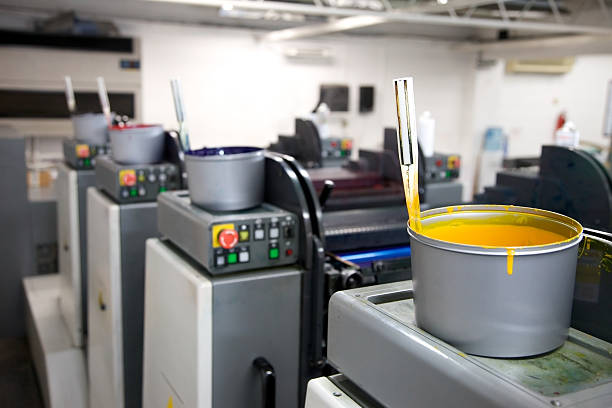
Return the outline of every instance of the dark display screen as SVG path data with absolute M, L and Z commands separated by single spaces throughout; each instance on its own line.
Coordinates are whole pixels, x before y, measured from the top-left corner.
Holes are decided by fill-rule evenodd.
M 64 91 L 47 91 L 13 90 L 1 89 L 0 94 L 0 118 L 34 118 L 38 119 L 53 118 L 70 118 Z M 135 118 L 134 94 L 128 93 L 109 93 L 109 99 L 112 110 L 118 114 Z M 75 92 L 77 113 L 102 112 L 97 92 Z

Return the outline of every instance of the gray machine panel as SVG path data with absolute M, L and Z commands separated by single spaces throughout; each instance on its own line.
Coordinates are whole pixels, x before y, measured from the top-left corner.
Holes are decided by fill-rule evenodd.
M 90 170 L 94 168 L 98 157 L 110 153 L 110 147 L 107 145 L 98 146 L 80 142 L 74 139 L 65 139 L 63 142 L 64 161 L 73 169 L 78 170 Z
M 462 203 L 462 184 L 453 182 L 439 182 L 437 183 L 427 183 L 425 186 L 425 195 L 428 207 L 432 208 L 449 205 L 454 205 Z
M 126 408 L 142 406 L 142 379 L 144 319 L 145 249 L 147 239 L 159 236 L 157 229 L 157 203 L 139 203 L 119 206 L 121 258 L 122 327 L 123 331 L 123 373 L 125 394 L 124 399 Z
M 166 162 L 155 164 L 129 165 L 122 165 L 105 156 L 98 159 L 96 167 L 96 183 L 98 188 L 105 192 L 120 204 L 129 203 L 155 201 L 159 193 L 180 188 L 180 172 L 178 167 L 174 164 Z
M 82 317 L 82 323 L 83 333 L 87 334 L 87 289 L 88 285 L 87 260 L 87 188 L 95 186 L 95 174 L 94 170 L 77 170 L 77 181 L 78 207 L 79 211 L 78 215 L 80 251 L 81 289 Z M 59 250 L 63 250 L 61 247 Z
M 435 153 L 430 157 L 425 157 L 425 178 L 427 183 L 444 182 L 450 181 L 459 177 L 460 165 L 460 155 L 450 155 Z
M 296 215 L 266 203 L 253 209 L 228 213 L 207 211 L 191 204 L 188 193 L 184 191 L 163 193 L 159 196 L 158 223 L 160 233 L 204 266 L 212 275 L 291 264 L 296 263 L 298 258 L 298 248 L 299 226 Z M 248 230 L 248 238 L 240 241 L 232 249 L 225 249 L 215 244 L 215 236 L 224 228 L 235 229 L 238 233 Z
M 409 402 L 411 406 L 506 407 L 544 407 L 557 406 L 608 407 L 612 405 L 612 345 L 572 329 L 564 346 L 548 354 L 522 359 L 495 359 L 470 356 L 418 328 L 415 323 L 411 280 L 335 293 L 330 301 L 329 314 L 328 359 L 343 374 L 384 405 L 392 408 L 403 407 Z
M 23 278 L 33 274 L 33 267 L 31 225 L 27 194 L 25 154 L 25 142 L 12 127 L 1 125 L 0 130 L 0 187 L 2 194 L 0 201 L 0 226 L 2 233 L 0 237 L 0 256 L 2 260 L 2 273 L 0 277 L 0 338 L 9 337 L 21 337 L 25 334 L 24 313 Z
M 295 268 L 277 268 L 237 274 L 216 276 L 212 278 L 213 290 L 213 337 L 212 341 L 213 369 L 213 407 L 238 407 L 267 408 L 261 405 L 263 397 L 261 379 L 252 362 L 259 357 L 265 358 L 273 367 L 276 375 L 276 407 L 299 407 L 299 373 L 301 270 Z

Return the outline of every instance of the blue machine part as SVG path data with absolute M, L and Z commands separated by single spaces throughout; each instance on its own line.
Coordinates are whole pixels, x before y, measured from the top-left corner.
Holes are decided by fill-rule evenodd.
M 344 260 L 352 262 L 359 265 L 369 264 L 376 261 L 392 259 L 405 258 L 411 256 L 411 250 L 409 246 L 400 246 L 402 247 L 385 248 L 381 249 L 353 252 L 341 253 L 335 254 L 339 257 Z

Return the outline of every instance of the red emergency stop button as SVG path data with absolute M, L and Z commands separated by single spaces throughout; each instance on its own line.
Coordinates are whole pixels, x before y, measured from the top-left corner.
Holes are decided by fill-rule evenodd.
M 219 233 L 218 240 L 222 248 L 226 249 L 230 249 L 234 247 L 238 242 L 239 236 L 236 230 L 232 229 L 224 229 Z
M 128 186 L 134 186 L 136 183 L 136 174 L 133 172 L 125 172 L 123 175 L 123 185 Z
M 88 158 L 90 155 L 90 150 L 88 145 L 84 144 L 80 144 L 75 147 L 76 154 L 78 158 Z

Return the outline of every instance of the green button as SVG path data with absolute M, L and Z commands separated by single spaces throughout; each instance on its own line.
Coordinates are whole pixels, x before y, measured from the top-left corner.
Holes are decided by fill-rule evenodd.
M 277 259 L 279 256 L 279 249 L 277 248 L 271 248 L 269 251 L 269 258 L 272 259 Z
M 160 194 L 162 192 L 168 191 L 166 190 L 168 189 L 164 186 L 161 186 L 159 189 Z
M 451 178 L 451 172 L 452 171 L 448 170 L 446 172 L 446 178 Z
M 132 188 L 130 191 L 130 196 L 135 197 L 136 197 L 138 193 L 136 188 Z
M 88 167 L 91 165 L 90 159 L 84 159 L 84 165 Z
M 235 264 L 237 261 L 237 254 L 235 253 L 231 253 L 227 255 L 227 263 L 230 264 Z

